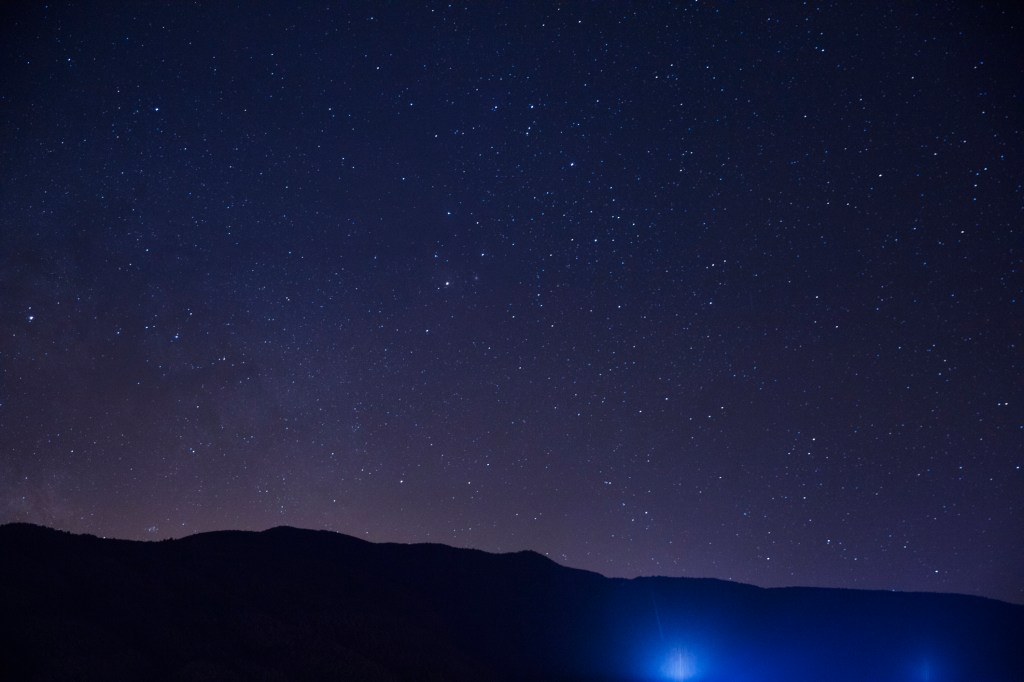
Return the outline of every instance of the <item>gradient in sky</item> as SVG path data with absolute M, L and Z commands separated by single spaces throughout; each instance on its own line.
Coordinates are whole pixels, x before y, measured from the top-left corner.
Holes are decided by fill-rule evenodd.
M 335 530 L 375 540 L 436 542 L 494 550 L 536 549 L 562 563 L 614 575 L 710 576 L 753 583 L 964 592 L 1024 602 L 1024 387 L 1022 367 L 1022 15 L 1009 4 L 954 2 L 686 3 L 320 3 L 272 2 L 6 3 L 0 16 L 0 521 L 27 521 L 101 535 L 151 540 L 222 528 L 256 529 L 282 524 Z

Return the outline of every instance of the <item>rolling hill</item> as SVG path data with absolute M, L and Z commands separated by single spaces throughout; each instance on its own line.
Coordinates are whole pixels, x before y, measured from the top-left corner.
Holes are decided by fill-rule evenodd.
M 95 538 L 24 524 L 0 525 L 0 680 L 346 680 L 387 681 L 637 680 L 906 681 L 1018 682 L 1024 679 L 1024 606 L 962 595 L 877 592 L 807 588 L 765 589 L 723 581 L 674 578 L 613 579 L 559 565 L 533 552 L 494 554 L 439 545 L 375 544 L 336 533 L 280 527 L 262 532 L 221 531 L 154 543 Z

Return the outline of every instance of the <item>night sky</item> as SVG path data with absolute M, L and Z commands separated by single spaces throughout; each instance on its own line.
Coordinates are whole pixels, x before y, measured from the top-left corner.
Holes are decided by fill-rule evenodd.
M 376 541 L 435 542 L 499 551 L 535 549 L 562 563 L 614 576 L 659 575 L 725 578 L 766 586 L 799 585 L 965 592 L 1024 602 L 1024 102 L 1024 16 L 1008 2 L 612 3 L 337 4 L 282 2 L 3 3 L 0 16 L 0 518 L 122 538 L 158 539 L 217 529 L 288 525 L 336 530 Z

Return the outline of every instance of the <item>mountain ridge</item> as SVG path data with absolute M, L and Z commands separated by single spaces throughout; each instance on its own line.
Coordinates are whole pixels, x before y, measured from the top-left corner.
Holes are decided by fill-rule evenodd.
M 0 677 L 7 679 L 163 679 L 567 680 L 949 680 L 1007 682 L 1024 678 L 1024 607 L 979 596 L 801 587 L 767 588 L 707 578 L 612 578 L 562 565 L 532 550 L 500 554 L 433 543 L 377 543 L 338 533 L 281 526 L 261 531 L 216 531 L 160 541 L 112 540 L 25 524 L 0 525 Z

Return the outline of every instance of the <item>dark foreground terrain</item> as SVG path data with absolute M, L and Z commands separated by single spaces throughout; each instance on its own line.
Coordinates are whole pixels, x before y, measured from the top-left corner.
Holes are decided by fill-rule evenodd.
M 372 544 L 336 533 L 279 528 L 261 532 L 219 532 L 154 543 L 98 539 L 22 524 L 0 526 L 0 680 L 564 680 L 909 681 L 1018 682 L 1024 679 L 1024 607 L 975 597 L 795 588 L 768 590 L 720 581 L 658 578 L 622 580 L 562 567 L 532 552 L 498 555 L 437 545 Z

